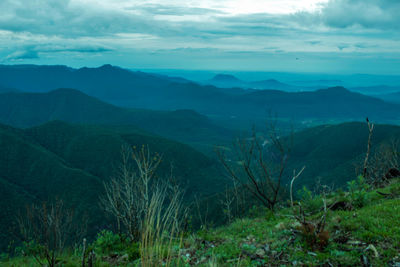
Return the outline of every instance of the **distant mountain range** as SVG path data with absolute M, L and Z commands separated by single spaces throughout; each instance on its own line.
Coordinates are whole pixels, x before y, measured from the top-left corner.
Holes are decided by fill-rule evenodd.
M 259 81 L 252 81 L 250 82 L 241 80 L 236 77 L 232 75 L 224 74 L 218 74 L 211 79 L 204 82 L 204 84 L 209 85 L 213 85 L 217 87 L 224 88 L 237 88 L 265 90 L 268 89 L 278 90 L 290 92 L 309 91 L 322 88 L 325 86 L 314 86 L 310 87 L 300 86 L 295 86 L 283 83 L 278 81 L 274 79 L 263 80 Z
M 18 90 L 16 89 L 4 87 L 1 85 L 0 86 L 0 93 L 5 93 L 14 92 L 18 92 Z
M 351 88 L 351 90 L 357 92 L 369 95 L 376 95 L 392 93 L 399 91 L 400 91 L 400 86 L 393 86 L 379 85 L 375 85 L 373 86 L 359 87 L 355 87 Z
M 262 80 L 258 81 L 243 81 L 232 75 L 228 74 L 217 74 L 211 79 L 204 82 L 203 84 L 212 85 L 223 88 L 242 88 L 246 89 L 269 90 L 267 89 L 279 90 L 289 92 L 316 91 L 315 90 L 333 87 L 343 87 L 344 82 L 340 80 L 326 80 L 304 81 L 295 81 L 291 84 L 283 83 L 275 79 Z M 397 92 L 400 92 L 400 86 L 374 85 L 373 86 L 353 87 L 349 87 L 350 91 L 372 96 Z
M 223 142 L 224 139 L 230 140 L 233 136 L 232 132 L 216 125 L 206 117 L 191 110 L 161 111 L 156 111 L 136 109 L 125 109 L 108 104 L 74 89 L 60 89 L 45 93 L 6 93 L 0 94 L 0 123 L 23 128 L 35 126 L 54 120 L 60 120 L 72 123 L 81 123 L 111 125 L 118 126 L 139 131 L 142 129 L 155 134 L 183 142 L 192 143 L 198 143 L 205 142 L 209 144 Z
M 391 93 L 376 95 L 376 97 L 388 102 L 393 103 L 395 103 L 400 104 L 400 89 L 399 91 Z
M 390 104 L 378 99 L 349 91 L 342 87 L 336 87 L 308 92 L 296 92 L 290 93 L 277 90 L 255 90 L 220 88 L 213 86 L 202 86 L 185 80 L 177 82 L 175 78 L 130 71 L 109 65 L 105 65 L 99 68 L 89 68 L 73 69 L 63 66 L 42 66 L 20 65 L 18 66 L 0 66 L 0 80 L 3 86 L 31 92 L 46 92 L 59 88 L 73 88 L 106 102 L 121 106 L 159 110 L 191 109 L 218 121 L 239 120 L 250 124 L 264 121 L 269 114 L 273 113 L 280 117 L 296 120 L 308 120 L 312 119 L 327 120 L 363 120 L 367 116 L 378 121 L 396 121 L 400 115 L 400 106 L 396 104 Z M 219 76 L 216 80 L 236 80 L 229 76 Z M 263 82 L 277 86 L 282 83 L 272 80 Z

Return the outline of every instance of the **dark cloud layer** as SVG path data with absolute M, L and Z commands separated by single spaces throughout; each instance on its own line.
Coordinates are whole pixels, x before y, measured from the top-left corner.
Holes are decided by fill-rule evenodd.
M 95 4 L 87 1 L 61 0 L 0 0 L 0 57 L 5 61 L 16 61 L 41 59 L 50 54 L 54 56 L 58 53 L 70 53 L 86 55 L 134 55 L 138 59 L 138 53 L 156 54 L 160 51 L 168 51 L 172 53 L 185 53 L 188 57 L 187 61 L 190 67 L 190 56 L 194 54 L 224 54 L 229 57 L 233 54 L 254 55 L 260 53 L 267 57 L 292 53 L 345 53 L 349 56 L 360 57 L 354 52 L 372 53 L 376 55 L 384 53 L 400 54 L 400 0 L 331 0 L 322 5 L 316 12 L 306 11 L 288 14 L 231 14 L 211 7 L 207 8 L 180 4 L 173 5 L 160 1 L 149 4 L 132 0 L 132 5 L 118 5 L 109 0 Z M 265 47 L 274 47 L 274 49 L 265 49 Z M 120 1 L 126 4 L 130 1 Z

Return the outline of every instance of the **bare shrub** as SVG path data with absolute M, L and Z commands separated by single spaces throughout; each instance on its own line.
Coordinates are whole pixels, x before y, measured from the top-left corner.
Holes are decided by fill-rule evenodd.
M 105 211 L 112 215 L 117 220 L 117 228 L 119 235 L 123 232 L 132 240 L 139 240 L 142 227 L 143 219 L 146 215 L 150 202 L 151 194 L 150 189 L 154 183 L 153 180 L 157 168 L 161 161 L 161 157 L 157 154 L 151 154 L 149 149 L 143 146 L 139 151 L 124 146 L 121 150 L 122 161 L 116 177 L 112 178 L 108 183 L 104 183 L 105 195 L 100 199 L 101 205 Z
M 86 220 L 81 222 L 77 222 L 75 217 L 73 211 L 66 208 L 62 200 L 56 200 L 55 202 L 49 204 L 45 202 L 40 205 L 33 204 L 26 207 L 26 212 L 18 216 L 17 221 L 24 244 L 26 254 L 33 256 L 40 265 L 44 265 L 46 261 L 48 266 L 55 266 L 57 262 L 57 258 L 62 252 L 66 245 L 81 239 L 85 233 L 87 224 Z
M 228 159 L 223 150 L 217 150 L 217 154 L 228 174 L 235 182 L 241 185 L 245 188 L 264 206 L 273 211 L 279 199 L 282 189 L 282 182 L 287 164 L 291 146 L 292 138 L 282 138 L 278 135 L 274 124 L 270 124 L 267 138 L 263 138 L 257 135 L 254 129 L 251 138 L 247 138 L 237 139 L 236 144 L 236 150 L 232 158 Z
M 379 186 L 385 184 L 389 180 L 394 177 L 398 175 L 400 167 L 400 161 L 399 142 L 396 140 L 391 140 L 390 142 L 381 144 L 376 150 L 370 160 L 370 165 L 368 173 L 368 182 L 374 185 Z

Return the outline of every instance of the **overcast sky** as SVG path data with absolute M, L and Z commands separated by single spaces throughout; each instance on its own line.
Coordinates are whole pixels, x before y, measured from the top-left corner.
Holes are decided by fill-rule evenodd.
M 108 63 L 130 68 L 151 68 L 278 71 L 303 72 L 400 74 L 400 0 L 171 0 L 0 0 L 0 64 L 64 64 L 75 67 L 86 66 L 97 66 Z

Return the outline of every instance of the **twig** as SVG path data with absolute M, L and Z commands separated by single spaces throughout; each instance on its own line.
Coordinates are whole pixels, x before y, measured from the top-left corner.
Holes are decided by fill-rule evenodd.
M 371 140 L 374 128 L 374 124 L 371 124 L 368 118 L 366 118 L 366 121 L 368 126 L 369 134 L 368 139 L 367 150 L 364 162 L 363 171 L 363 176 L 365 179 L 367 172 L 368 162 L 370 153 L 371 145 Z
M 293 173 L 293 177 L 291 181 L 290 188 L 290 194 L 291 204 L 292 208 L 294 206 L 293 201 L 293 184 L 296 179 L 301 175 L 304 170 L 306 166 L 303 166 L 299 173 L 296 174 L 296 172 L 294 169 Z

